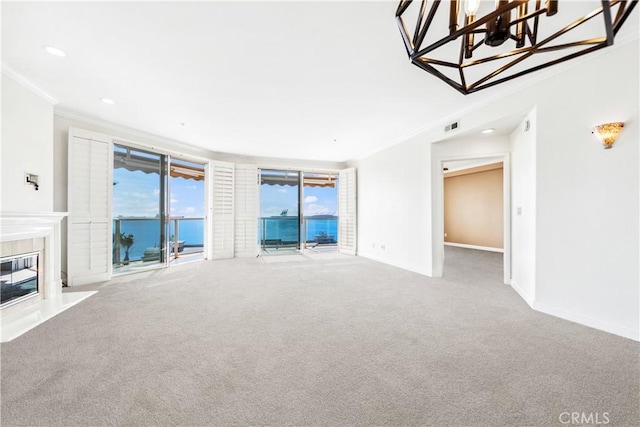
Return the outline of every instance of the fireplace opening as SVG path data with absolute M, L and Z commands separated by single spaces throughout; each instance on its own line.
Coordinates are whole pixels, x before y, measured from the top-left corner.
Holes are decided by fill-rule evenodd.
M 39 252 L 29 253 L 0 258 L 0 307 L 8 306 L 37 294 L 39 291 Z

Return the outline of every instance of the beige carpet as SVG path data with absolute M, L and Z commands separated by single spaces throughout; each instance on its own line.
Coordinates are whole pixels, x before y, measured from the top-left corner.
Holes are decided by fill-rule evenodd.
M 311 258 L 289 263 L 246 259 L 198 263 L 129 276 L 77 290 L 99 289 L 99 293 L 2 347 L 1 392 L 2 425 L 292 425 L 345 426 L 349 425 L 520 426 L 562 425 L 562 413 L 606 414 L 611 426 L 639 425 L 639 343 L 532 311 L 509 287 L 501 284 L 501 255 L 448 247 L 444 279 L 432 279 L 357 257 Z

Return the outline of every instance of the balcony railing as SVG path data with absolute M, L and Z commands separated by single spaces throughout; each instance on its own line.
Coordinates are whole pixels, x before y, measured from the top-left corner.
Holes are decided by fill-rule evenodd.
M 114 233 L 113 242 L 113 264 L 118 265 L 130 262 L 143 261 L 159 261 L 161 248 L 165 246 L 161 241 L 161 226 L 159 218 L 121 217 L 114 219 L 113 229 Z M 203 252 L 204 218 L 171 218 L 168 234 L 170 251 L 172 258 L 176 258 L 182 254 Z M 133 245 L 127 249 L 116 236 L 124 235 L 133 235 Z
M 114 219 L 113 258 L 113 265 L 120 265 L 132 262 L 140 262 L 159 261 L 161 252 L 164 245 L 161 241 L 160 222 L 159 218 L 120 217 Z M 169 250 L 172 258 L 177 258 L 181 255 L 203 252 L 204 218 L 171 218 L 168 234 L 169 238 Z M 277 217 L 260 217 L 260 239 L 262 248 L 298 247 L 298 233 L 299 225 L 297 216 L 281 216 Z M 338 240 L 338 217 L 304 217 L 302 235 L 304 243 L 318 245 L 336 245 Z M 123 235 L 133 235 L 133 245 L 127 249 L 116 236 Z
M 273 217 L 260 217 L 260 236 L 262 248 L 297 247 L 298 245 L 299 225 L 297 216 L 273 216 Z M 306 244 L 312 243 L 320 245 L 326 245 L 337 244 L 338 238 L 338 217 L 327 216 L 325 217 L 304 217 L 303 226 L 301 236 Z

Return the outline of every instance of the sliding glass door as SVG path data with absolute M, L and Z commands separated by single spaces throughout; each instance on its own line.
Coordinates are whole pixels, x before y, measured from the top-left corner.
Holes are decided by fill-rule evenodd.
M 112 260 L 114 273 L 124 272 L 133 268 L 166 265 L 167 259 L 165 248 L 167 233 L 167 172 L 168 156 L 114 144 L 113 197 L 113 249 Z
M 171 264 L 183 262 L 201 260 L 204 254 L 205 212 L 205 168 L 203 164 L 173 159 L 173 157 L 170 161 L 169 198 L 170 211 L 169 224 L 169 241 L 168 246 L 169 260 Z
M 304 249 L 320 252 L 337 251 L 338 233 L 338 175 L 331 173 L 312 173 L 304 172 L 302 179 L 303 184 L 302 203 L 303 220 L 302 245 Z
M 301 248 L 300 229 L 300 172 L 295 171 L 271 170 L 264 169 L 260 170 L 260 217 L 259 230 L 261 250 L 263 254 L 290 253 L 295 252 Z
M 201 260 L 204 256 L 205 214 L 205 164 L 173 159 L 168 155 L 146 151 L 114 143 L 113 196 L 113 252 L 112 256 L 113 272 L 117 274 L 135 269 L 158 266 L 166 266 L 170 263 Z
M 338 202 L 337 173 L 324 173 L 261 169 L 260 174 L 260 239 L 261 253 L 267 255 L 296 252 L 300 250 L 327 251 L 336 251 L 338 239 Z

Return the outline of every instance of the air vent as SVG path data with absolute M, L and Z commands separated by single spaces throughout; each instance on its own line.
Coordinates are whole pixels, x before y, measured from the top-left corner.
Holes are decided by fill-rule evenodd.
M 457 121 L 455 122 L 450 124 L 446 126 L 445 127 L 444 131 L 447 132 L 457 129 L 459 126 L 459 122 Z

